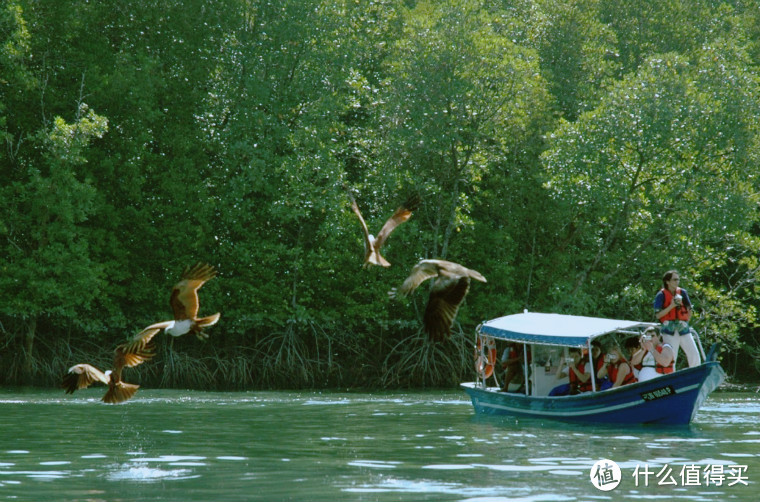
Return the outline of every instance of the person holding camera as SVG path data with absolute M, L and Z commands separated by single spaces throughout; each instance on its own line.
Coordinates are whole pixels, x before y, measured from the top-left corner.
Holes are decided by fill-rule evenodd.
M 686 290 L 679 287 L 680 278 L 678 272 L 674 270 L 670 270 L 663 275 L 663 287 L 656 295 L 654 301 L 654 308 L 656 317 L 662 324 L 661 332 L 664 341 L 672 347 L 674 355 L 674 363 L 680 347 L 687 357 L 689 367 L 697 366 L 701 362 L 698 350 L 689 325 L 692 309 L 692 305 Z
M 630 363 L 634 354 L 640 349 L 640 340 L 637 336 L 632 336 L 627 338 L 624 342 L 624 353 L 631 369 L 634 378 L 634 382 L 638 380 L 638 376 L 639 370 L 634 365 Z
M 597 375 L 601 382 L 600 390 L 605 390 L 608 388 L 614 388 L 633 383 L 637 381 L 632 367 L 621 350 L 617 345 L 613 345 L 604 358 L 606 364 L 599 370 Z
M 631 364 L 639 370 L 638 377 L 638 381 L 641 382 L 652 379 L 665 374 L 673 373 L 674 369 L 674 350 L 670 345 L 661 341 L 659 331 L 655 328 L 651 327 L 646 329 L 640 340 L 640 348 L 631 358 Z
M 582 351 L 578 348 L 571 348 L 568 352 L 568 357 L 560 362 L 556 375 L 556 379 L 561 379 L 566 373 L 568 377 L 568 383 L 559 385 L 555 387 L 550 391 L 549 396 L 573 395 L 591 390 L 591 372 L 586 370 L 586 365 L 582 360 Z

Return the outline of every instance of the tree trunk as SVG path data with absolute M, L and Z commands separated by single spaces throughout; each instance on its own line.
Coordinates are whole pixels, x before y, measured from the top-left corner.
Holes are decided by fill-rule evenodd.
M 36 333 L 36 317 L 32 317 L 27 324 L 27 330 L 24 339 L 24 360 L 22 365 L 23 371 L 23 379 L 26 384 L 31 384 L 33 374 L 34 362 L 33 352 L 35 335 Z

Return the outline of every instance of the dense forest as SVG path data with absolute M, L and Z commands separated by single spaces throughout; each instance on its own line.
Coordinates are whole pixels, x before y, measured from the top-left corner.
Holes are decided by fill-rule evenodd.
M 756 0 L 122 0 L 3 0 L 0 7 L 0 384 L 55 385 L 67 367 L 83 361 L 108 369 L 114 346 L 151 323 L 170 319 L 169 293 L 185 267 L 200 261 L 212 264 L 220 273 L 200 290 L 200 315 L 222 312 L 206 343 L 189 336 L 169 340 L 159 336 L 157 358 L 125 375 L 128 381 L 154 386 L 220 389 L 399 387 L 449 386 L 473 376 L 472 345 L 476 326 L 484 320 L 524 310 L 654 321 L 652 301 L 665 271 L 677 268 L 696 308 L 693 323 L 704 343 L 723 342 L 723 367 L 738 380 L 758 379 L 760 251 L 760 9 Z M 473 284 L 447 342 L 430 344 L 420 329 L 426 288 L 401 301 L 387 297 L 421 258 L 444 258 L 482 272 L 489 282 Z M 375 233 L 405 198 L 416 193 L 422 200 L 410 219 L 392 234 L 382 252 L 393 266 L 364 268 L 361 226 L 349 206 L 351 192 Z

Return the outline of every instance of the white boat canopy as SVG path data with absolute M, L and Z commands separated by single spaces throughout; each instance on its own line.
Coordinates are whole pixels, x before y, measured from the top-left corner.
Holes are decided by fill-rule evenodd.
M 636 334 L 650 326 L 657 326 L 656 323 L 598 318 L 559 314 L 526 312 L 519 314 L 510 315 L 483 322 L 479 328 L 480 333 L 500 339 L 525 343 L 577 347 L 586 347 L 592 339 L 609 333 L 618 332 Z

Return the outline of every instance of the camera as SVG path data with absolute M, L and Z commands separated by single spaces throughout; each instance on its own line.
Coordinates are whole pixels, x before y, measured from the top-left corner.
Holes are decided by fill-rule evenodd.
M 682 303 L 682 295 L 678 294 L 677 293 L 674 297 L 674 301 L 676 305 L 680 306 Z
M 653 335 L 645 334 L 641 336 L 642 341 L 651 341 Z

